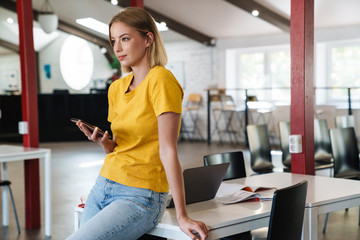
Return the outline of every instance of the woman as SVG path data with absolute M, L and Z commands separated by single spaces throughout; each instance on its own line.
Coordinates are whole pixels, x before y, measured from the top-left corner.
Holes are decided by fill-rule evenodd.
M 125 9 L 113 17 L 109 25 L 109 39 L 115 54 L 120 62 L 124 72 L 131 72 L 127 76 L 111 84 L 108 95 L 109 101 L 109 112 L 108 117 L 113 134 L 113 140 L 108 139 L 107 131 L 102 137 L 97 136 L 98 128 L 91 133 L 82 123 L 78 122 L 78 126 L 90 140 L 98 143 L 107 154 L 105 161 L 95 185 L 90 193 L 85 206 L 80 229 L 68 239 L 137 239 L 155 226 L 161 218 L 166 206 L 166 199 L 169 186 L 175 203 L 177 219 L 181 229 L 192 239 L 206 239 L 209 228 L 203 223 L 193 220 L 188 217 L 185 204 L 185 198 L 181 167 L 177 155 L 177 140 L 180 124 L 183 90 L 172 74 L 163 67 L 167 61 L 166 52 L 153 19 L 148 13 L 141 9 L 131 7 Z

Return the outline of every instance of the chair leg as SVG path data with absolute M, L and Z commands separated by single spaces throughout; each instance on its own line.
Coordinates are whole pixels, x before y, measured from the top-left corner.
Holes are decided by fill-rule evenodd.
M 12 203 L 15 217 L 18 231 L 19 235 L 21 232 L 19 223 L 16 209 L 14 200 L 11 188 L 9 185 L 8 188 L 9 190 Z
M 323 234 L 325 234 L 326 230 L 326 229 L 328 218 L 329 213 L 326 213 L 324 224 L 323 230 Z

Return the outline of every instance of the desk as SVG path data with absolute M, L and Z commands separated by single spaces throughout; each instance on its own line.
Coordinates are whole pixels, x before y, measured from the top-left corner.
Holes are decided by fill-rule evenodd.
M 0 161 L 2 164 L 1 176 L 2 180 L 7 180 L 7 168 L 6 163 L 9 162 L 26 160 L 37 159 L 44 159 L 44 188 L 45 210 L 45 236 L 51 236 L 51 173 L 51 149 L 35 148 L 25 148 L 21 146 L 5 145 L 0 145 Z M 3 188 L 2 198 L 3 200 L 3 207 L 2 205 L 3 213 L 3 225 L 8 226 L 9 219 L 8 218 L 9 213 L 8 208 L 8 197 L 7 193 L 6 188 Z
M 248 185 L 260 185 L 266 187 L 270 187 L 283 188 L 300 182 L 303 180 L 308 180 L 308 187 L 304 220 L 303 239 L 317 240 L 318 219 L 318 215 L 325 213 L 353 207 L 360 205 L 360 181 L 342 179 L 325 177 L 287 173 L 271 173 L 261 175 L 227 181 L 228 183 L 233 182 Z M 268 225 L 271 208 L 271 201 L 255 202 L 246 202 L 229 205 L 218 204 L 213 200 L 187 205 L 188 212 L 190 217 L 197 220 L 203 221 L 210 226 L 209 239 L 214 239 L 263 227 Z M 189 239 L 179 228 L 176 219 L 175 209 L 167 209 L 159 224 L 147 234 L 176 239 Z

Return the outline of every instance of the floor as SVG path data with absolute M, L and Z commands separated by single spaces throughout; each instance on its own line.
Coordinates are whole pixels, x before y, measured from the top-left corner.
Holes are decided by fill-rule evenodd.
M 74 228 L 74 206 L 80 203 L 80 197 L 88 193 L 98 174 L 105 155 L 100 148 L 96 144 L 85 141 L 81 142 L 40 143 L 40 147 L 52 149 L 52 202 L 53 206 L 52 229 L 52 235 L 51 239 L 57 240 L 64 239 L 72 233 Z M 22 233 L 18 235 L 12 210 L 10 210 L 10 226 L 6 229 L 0 226 L 0 239 L 9 240 L 38 240 L 45 239 L 44 234 L 44 220 L 42 216 L 42 226 L 40 229 L 30 230 L 25 230 L 24 213 L 24 187 L 23 166 L 23 162 L 14 162 L 8 164 L 8 175 L 11 180 Z M 319 216 L 319 240 L 340 240 L 344 239 L 351 240 L 360 239 L 359 212 L 359 208 L 352 208 L 347 211 L 339 211 L 330 214 L 326 234 L 322 234 L 322 228 L 324 220 L 324 215 Z M 240 146 L 211 144 L 210 146 L 205 143 L 195 142 L 180 142 L 178 146 L 179 157 L 183 169 L 203 165 L 203 156 L 209 154 L 243 149 L 246 165 L 246 169 L 248 176 L 252 173 L 250 166 L 250 156 L 248 151 L 244 147 Z M 274 165 L 281 166 L 281 154 L 277 151 L 272 151 Z M 316 172 L 317 175 L 322 175 L 329 176 L 329 172 L 326 170 Z M 42 207 L 42 215 L 45 213 Z M 44 167 L 41 162 L 40 167 Z

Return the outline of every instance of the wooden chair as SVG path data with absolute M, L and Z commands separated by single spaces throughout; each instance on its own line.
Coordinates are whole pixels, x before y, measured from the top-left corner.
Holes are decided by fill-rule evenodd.
M 254 172 L 259 173 L 268 173 L 273 171 L 274 167 L 272 163 L 271 154 L 271 147 L 268 133 L 268 129 L 266 124 L 262 125 L 247 125 L 247 134 L 251 159 L 251 167 Z
M 330 132 L 332 150 L 334 162 L 334 177 L 339 178 L 351 179 L 356 180 L 360 180 L 359 154 L 358 146 L 354 128 L 352 126 L 347 128 L 339 128 L 331 129 Z M 328 212 L 325 217 L 325 220 L 323 230 L 325 234 L 328 217 Z M 360 224 L 360 215 L 359 216 L 359 226 Z M 358 213 L 360 214 L 360 209 Z
M 227 180 L 239 178 L 246 177 L 246 173 L 244 161 L 243 152 L 241 151 L 238 151 L 234 152 L 228 152 L 209 155 L 204 156 L 204 166 L 219 164 L 228 162 L 231 164 L 230 165 L 225 175 L 223 180 Z
M 193 140 L 195 139 L 196 135 L 198 135 L 200 140 L 201 141 L 205 140 L 204 139 L 200 130 L 197 122 L 198 122 L 199 111 L 202 101 L 202 95 L 197 93 L 192 93 L 188 95 L 187 101 L 185 106 L 183 109 L 183 113 L 182 117 L 180 134 L 182 136 L 186 135 L 188 139 Z

